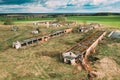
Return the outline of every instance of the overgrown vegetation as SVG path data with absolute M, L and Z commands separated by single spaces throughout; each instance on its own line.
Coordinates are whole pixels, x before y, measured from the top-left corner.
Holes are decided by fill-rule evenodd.
M 66 17 L 62 16 L 58 16 L 56 19 L 57 22 L 61 23 L 65 23 L 66 19 Z
M 59 59 L 59 55 L 67 49 L 68 49 L 76 44 L 76 39 L 77 41 L 80 37 L 82 35 L 77 33 L 71 34 L 73 33 L 63 35 L 60 37 L 53 38 L 46 42 L 38 45 L 17 50 L 12 48 L 11 46 L 13 41 L 24 39 L 29 37 L 33 35 L 28 32 L 33 29 L 31 28 L 33 27 L 27 26 L 23 27 L 19 27 L 20 30 L 17 32 L 10 31 L 10 28 L 5 27 L 1 28 L 0 29 L 0 35 L 2 38 L 1 42 L 0 40 L 1 49 L 2 49 L 0 53 L 0 79 L 2 80 L 6 79 L 7 80 L 13 79 L 11 80 L 33 80 L 31 79 L 40 80 L 38 79 L 47 80 L 68 80 L 79 79 L 83 80 L 87 78 L 87 73 L 84 71 L 82 71 L 77 74 L 73 74 L 72 71 L 74 68 L 75 67 L 67 64 L 65 64 L 61 63 Z M 55 28 L 46 28 L 38 27 L 40 28 L 42 32 L 41 34 L 45 34 L 45 32 L 49 33 L 50 32 L 54 32 L 54 31 L 66 28 L 67 27 Z M 1 34 L 4 30 L 6 33 Z M 8 33 L 9 33 L 9 35 L 5 34 Z M 4 63 L 4 67 L 2 66 Z M 6 35 L 5 37 L 3 36 Z
M 0 80 L 86 80 L 87 78 L 87 72 L 83 70 L 78 72 L 77 74 L 73 74 L 72 72 L 74 68 L 75 67 L 67 64 L 64 64 L 60 62 L 59 57 L 60 53 L 61 53 L 70 48 L 76 44 L 78 40 L 83 38 L 87 35 L 90 35 L 88 34 L 84 35 L 81 33 L 71 33 L 60 36 L 62 37 L 57 37 L 53 38 L 46 42 L 45 43 L 34 46 L 24 48 L 17 50 L 12 48 L 12 42 L 15 41 L 20 40 L 20 41 L 30 37 L 36 36 L 30 33 L 34 28 L 35 30 L 35 26 L 17 26 L 19 27 L 19 31 L 13 32 L 15 31 L 11 31 L 11 27 L 7 26 L 0 27 Z M 110 57 L 114 60 L 120 65 L 120 58 L 119 60 L 120 54 L 120 49 L 119 51 L 120 45 L 119 40 L 115 39 L 111 39 L 106 37 L 103 42 L 102 42 L 97 46 L 96 51 L 96 55 L 93 55 L 96 57 L 100 59 L 106 56 L 106 57 Z M 83 22 L 89 22 L 93 21 L 94 22 L 96 21 L 104 23 L 114 24 L 115 22 L 117 23 L 119 22 L 119 18 L 116 18 L 119 16 L 113 17 L 96 17 L 88 16 L 90 17 L 82 16 L 78 17 L 67 17 L 67 20 L 71 20 Z M 53 32 L 57 30 L 63 29 L 67 27 L 63 27 L 55 28 L 56 27 L 47 28 L 40 26 L 37 27 L 42 31 L 37 35 L 41 35 Z M 115 76 L 114 79 L 119 79 L 119 76 Z M 40 20 L 44 20 L 46 18 L 44 18 Z M 55 18 L 49 18 L 50 20 Z M 102 79 L 104 80 L 108 79 L 106 78 Z M 23 21 L 22 21 L 18 23 L 25 22 Z M 75 28 L 74 25 L 73 28 Z M 120 26 L 115 26 L 118 27 Z

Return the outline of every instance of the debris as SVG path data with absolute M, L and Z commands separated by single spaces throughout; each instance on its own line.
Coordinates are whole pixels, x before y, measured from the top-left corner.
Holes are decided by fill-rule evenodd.
M 34 34 L 38 34 L 38 32 L 39 31 L 35 30 L 30 33 Z
M 56 22 L 54 22 L 50 24 L 50 26 L 55 27 L 62 27 L 62 25 Z
M 19 28 L 16 26 L 12 26 L 11 31 L 18 31 Z
M 112 38 L 116 38 L 120 39 L 120 31 L 113 31 L 107 36 Z
M 76 55 L 72 52 L 67 52 L 62 54 L 65 64 L 66 63 L 70 64 L 75 65 L 75 58 L 78 56 Z
M 94 29 L 102 27 L 101 26 L 101 25 L 97 23 L 93 23 L 89 24 L 83 25 L 78 25 L 80 26 L 77 30 L 77 32 L 87 32 Z
M 37 27 L 35 31 L 34 29 L 31 33 L 33 34 L 37 34 L 41 32 L 40 31 Z
M 17 43 L 13 42 L 13 48 L 19 49 L 21 47 L 21 43 L 19 41 L 15 42 Z

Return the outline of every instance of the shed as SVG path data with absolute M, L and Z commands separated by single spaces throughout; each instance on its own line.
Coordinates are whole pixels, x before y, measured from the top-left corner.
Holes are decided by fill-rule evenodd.
M 70 63 L 73 65 L 77 64 L 75 62 L 75 58 L 78 56 L 72 52 L 66 52 L 62 54 L 64 61 L 63 59 L 64 62 L 69 64 Z

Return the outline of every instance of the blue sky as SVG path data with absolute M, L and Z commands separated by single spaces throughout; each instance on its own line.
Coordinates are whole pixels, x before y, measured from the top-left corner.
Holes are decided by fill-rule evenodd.
M 0 13 L 87 13 L 102 12 L 115 12 L 120 13 L 120 0 L 0 0 Z

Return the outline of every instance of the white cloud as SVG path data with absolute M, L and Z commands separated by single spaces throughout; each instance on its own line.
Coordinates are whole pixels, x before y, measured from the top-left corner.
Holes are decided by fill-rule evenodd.
M 109 1 L 106 0 L 93 0 L 90 2 L 94 5 L 104 4 Z
M 96 10 L 97 12 L 97 10 L 103 12 L 120 12 L 120 8 L 115 8 L 112 6 L 108 6 L 104 8 L 100 8 Z
M 70 0 L 68 4 L 79 5 L 83 5 L 90 1 L 91 0 Z
M 67 4 L 65 0 L 49 0 L 45 3 L 46 7 L 51 8 L 62 7 L 63 5 L 63 7 L 67 5 L 65 4 Z
M 27 3 L 20 5 L 0 5 L 0 13 L 5 12 L 9 12 L 7 13 L 12 12 L 10 13 L 14 12 L 17 13 L 21 12 L 40 13 L 58 12 L 72 12 L 70 13 L 75 12 L 101 12 L 99 11 L 103 12 L 101 11 L 106 12 L 104 11 L 111 12 L 120 12 L 120 8 L 119 8 L 117 4 L 117 6 L 115 5 L 110 6 L 110 5 L 118 2 L 119 1 L 120 1 L 120 0 L 44 0 L 43 2 L 37 0 L 33 0 L 35 1 L 33 3 L 29 3 L 25 4 Z M 85 9 L 85 5 L 87 4 L 91 4 L 89 5 L 87 6 L 91 8 L 88 9 Z M 0 2 L 2 1 L 4 0 L 0 0 Z M 117 7 L 112 7 L 115 6 Z M 68 5 L 69 3 L 69 7 Z M 95 9 L 94 7 L 95 5 Z
M 1 10 L 3 7 L 3 9 L 10 8 L 24 8 L 24 6 L 14 5 L 0 5 Z
M 82 9 L 80 10 L 76 10 L 76 12 L 81 12 L 86 13 L 87 12 L 91 13 L 100 12 L 115 12 L 120 13 L 120 8 L 115 8 L 111 6 L 109 6 L 104 8 L 100 8 L 89 10 Z
M 94 5 L 98 5 L 103 4 L 103 5 L 115 3 L 119 1 L 120 1 L 120 0 L 70 0 L 69 3 L 70 4 L 79 5 L 77 4 L 82 5 L 83 5 L 88 3 Z
M 24 12 L 31 13 L 39 13 L 52 12 L 53 10 L 54 9 L 49 9 L 45 7 L 44 7 L 40 4 L 26 4 L 24 5 L 4 5 L 0 6 L 0 10 L 1 14 L 4 10 L 4 12 L 14 13 L 12 12 L 16 13 L 20 13 Z
M 96 5 L 101 5 L 99 4 L 106 5 L 107 5 L 115 3 L 119 1 L 120 0 L 91 0 L 91 4 Z
M 40 4 L 35 5 L 33 4 L 34 5 L 29 5 L 27 6 L 27 10 L 30 12 L 36 13 L 40 13 L 51 12 L 54 10 L 52 9 L 51 9 L 44 7 Z

